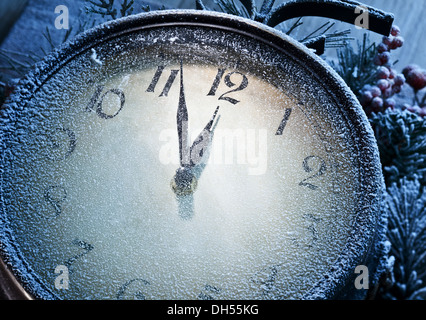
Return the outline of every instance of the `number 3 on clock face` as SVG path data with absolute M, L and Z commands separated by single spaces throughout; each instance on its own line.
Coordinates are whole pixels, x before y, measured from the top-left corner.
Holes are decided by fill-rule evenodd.
M 340 104 L 318 77 L 291 55 L 254 37 L 217 27 L 179 25 L 147 27 L 112 37 L 91 46 L 91 50 L 74 49 L 72 58 L 55 70 L 28 99 L 17 123 L 5 122 L 11 128 L 6 135 L 10 147 L 2 158 L 5 213 L 4 224 L 12 231 L 13 237 L 3 236 L 3 243 L 17 242 L 20 246 L 5 246 L 7 255 L 13 264 L 25 259 L 22 281 L 34 296 L 43 298 L 148 299 L 284 299 L 305 297 L 338 258 L 349 238 L 357 214 L 359 170 L 354 154 L 358 147 L 351 138 L 347 117 Z M 55 286 L 56 266 L 67 268 L 67 288 Z

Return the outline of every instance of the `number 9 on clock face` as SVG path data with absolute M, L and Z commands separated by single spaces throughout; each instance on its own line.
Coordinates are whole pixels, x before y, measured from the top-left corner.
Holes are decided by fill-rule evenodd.
M 307 294 L 338 259 L 348 240 L 358 211 L 360 167 L 357 157 L 359 149 L 351 133 L 352 127 L 340 103 L 318 75 L 295 56 L 250 34 L 219 26 L 147 24 L 143 27 L 112 35 L 74 47 L 70 59 L 59 58 L 58 68 L 45 67 L 48 75 L 21 103 L 22 108 L 6 107 L 3 119 L 2 193 L 3 225 L 10 231 L 2 235 L 6 260 L 20 268 L 19 277 L 30 294 L 39 298 L 82 299 L 299 299 Z

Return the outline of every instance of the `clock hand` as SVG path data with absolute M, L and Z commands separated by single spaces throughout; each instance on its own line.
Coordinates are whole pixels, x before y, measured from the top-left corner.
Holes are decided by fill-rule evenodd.
M 176 173 L 171 182 L 172 188 L 178 197 L 179 199 L 183 196 L 188 196 L 193 194 L 197 186 L 197 181 L 201 174 L 205 166 L 205 161 L 201 161 L 206 159 L 208 152 L 207 152 L 212 140 L 214 130 L 220 117 L 219 115 L 215 123 L 215 120 L 219 109 L 218 105 L 211 119 L 200 134 L 195 140 L 188 153 L 191 153 L 190 165 L 182 166 L 176 170 Z
M 180 90 L 177 114 L 177 127 L 179 142 L 180 166 L 176 171 L 175 175 L 171 182 L 172 190 L 179 196 L 191 195 L 195 191 L 197 184 L 197 177 L 199 177 L 203 168 L 202 166 L 198 166 L 205 157 L 206 152 L 212 140 L 214 126 L 219 107 L 217 107 L 211 119 L 190 147 L 188 143 L 188 113 L 186 105 L 183 81 L 183 65 L 181 60 L 180 67 Z M 192 169 L 197 166 L 196 170 Z
M 219 116 L 215 123 L 215 119 L 219 109 L 219 105 L 215 111 L 211 119 L 202 131 L 197 137 L 190 148 L 191 162 L 191 166 L 199 165 L 204 159 L 212 140 L 213 136 L 213 132 L 216 125 L 219 120 Z
M 176 170 L 176 174 L 172 180 L 171 185 L 173 190 L 177 196 L 183 196 L 192 194 L 196 187 L 197 181 L 191 170 L 190 151 L 188 140 L 188 113 L 186 105 L 183 81 L 183 64 L 181 60 L 180 67 L 180 89 L 177 113 L 177 127 L 179 143 L 180 168 Z
M 181 167 L 186 167 L 190 165 L 190 151 L 188 141 L 188 113 L 186 105 L 184 89 L 183 82 L 183 71 L 182 62 L 181 60 L 180 69 L 180 90 L 178 107 L 177 112 L 177 128 L 179 141 L 179 145 L 180 163 Z

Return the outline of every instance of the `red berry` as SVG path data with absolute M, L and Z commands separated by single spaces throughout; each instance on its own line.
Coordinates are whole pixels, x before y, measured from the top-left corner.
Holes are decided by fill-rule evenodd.
M 370 89 L 371 95 L 372 93 L 373 98 L 375 97 L 379 97 L 381 94 L 381 90 L 378 86 L 374 86 Z
M 388 87 L 390 88 L 385 89 L 382 95 L 382 97 L 386 99 L 392 96 L 393 95 L 393 91 L 392 87 Z
M 397 45 L 395 41 L 393 39 L 388 46 L 389 48 L 389 50 L 393 50 L 397 49 Z
M 380 79 L 377 83 L 377 85 L 380 89 L 383 92 L 390 87 L 390 82 L 388 80 L 384 79 Z
M 420 69 L 420 67 L 418 65 L 414 64 L 409 64 L 411 65 L 407 65 L 402 71 L 402 74 L 407 78 L 408 73 L 409 73 L 414 70 Z
M 389 69 L 383 66 L 382 66 L 378 68 L 377 77 L 379 79 L 388 79 L 390 75 L 390 73 Z
M 379 54 L 378 55 L 380 60 L 382 64 L 383 65 L 387 64 L 390 60 L 390 53 L 388 52 L 384 52 Z
M 406 81 L 412 88 L 416 90 L 420 90 L 426 87 L 426 71 L 424 70 L 416 69 L 418 70 L 413 70 L 409 72 L 406 78 Z
M 395 37 L 392 41 L 392 48 L 394 49 L 402 47 L 404 43 L 404 38 L 400 36 Z
M 395 85 L 400 86 L 402 86 L 405 82 L 405 78 L 403 74 L 399 74 L 395 76 L 394 81 Z
M 389 62 L 390 58 L 390 56 L 389 52 L 382 52 L 384 53 L 380 53 L 375 56 L 373 61 L 375 65 L 381 66 L 385 65 Z
M 386 99 L 384 102 L 384 106 L 387 108 L 394 109 L 396 105 L 396 101 L 392 98 L 388 98 L 390 99 Z
M 375 97 L 374 99 L 373 97 L 372 104 L 373 108 L 375 106 L 381 106 L 379 107 L 383 106 L 383 99 L 379 97 Z
M 391 32 L 390 32 L 392 36 L 398 36 L 400 33 L 400 28 L 398 26 L 394 25 L 393 25 L 391 29 Z
M 389 50 L 388 45 L 384 44 L 385 43 L 380 43 L 377 47 L 377 49 L 378 53 L 382 53 Z
M 371 90 L 372 86 L 368 84 L 367 84 L 365 85 L 364 85 L 361 91 L 364 92 Z
M 367 91 L 363 92 L 362 96 L 364 99 L 365 100 L 369 102 L 373 99 L 373 96 L 371 92 L 370 91 Z
M 383 107 L 383 99 L 379 97 L 375 97 L 375 99 L 374 97 L 371 103 L 371 107 L 373 108 L 373 110 L 377 111 L 381 108 Z
M 391 44 L 391 38 L 386 36 L 384 38 L 383 36 L 382 43 L 388 46 Z
M 396 76 L 397 75 L 395 70 L 394 69 L 390 69 L 389 79 L 394 79 Z

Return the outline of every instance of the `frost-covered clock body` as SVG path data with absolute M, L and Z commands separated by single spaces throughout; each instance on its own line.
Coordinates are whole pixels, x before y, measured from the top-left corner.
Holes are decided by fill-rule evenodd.
M 1 199 L 1 238 L 3 259 L 23 287 L 32 297 L 44 299 L 288 299 L 335 297 L 353 286 L 352 280 L 356 265 L 364 264 L 373 251 L 379 218 L 377 209 L 381 177 L 374 140 L 364 115 L 350 92 L 331 70 L 305 48 L 275 31 L 243 19 L 219 14 L 184 11 L 165 11 L 136 16 L 109 23 L 88 32 L 49 57 L 28 77 L 2 112 Z

